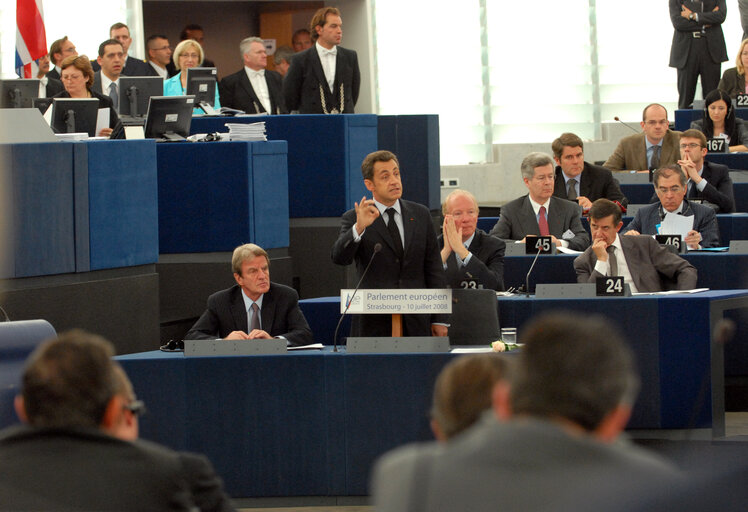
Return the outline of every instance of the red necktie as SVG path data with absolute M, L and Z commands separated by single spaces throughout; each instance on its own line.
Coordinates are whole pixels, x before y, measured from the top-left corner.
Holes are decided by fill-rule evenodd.
M 540 206 L 539 213 L 538 222 L 540 234 L 542 236 L 550 236 L 546 215 L 546 210 L 544 206 Z

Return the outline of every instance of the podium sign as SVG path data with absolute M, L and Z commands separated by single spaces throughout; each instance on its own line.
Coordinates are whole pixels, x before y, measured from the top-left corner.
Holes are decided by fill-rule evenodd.
M 353 297 L 354 289 L 341 289 L 340 312 L 344 313 L 348 307 L 347 313 L 352 314 L 447 314 L 452 313 L 452 289 L 359 289 Z

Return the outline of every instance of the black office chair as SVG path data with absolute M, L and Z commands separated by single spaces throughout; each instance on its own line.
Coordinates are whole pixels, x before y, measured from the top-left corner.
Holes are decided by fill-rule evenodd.
M 485 289 L 453 289 L 452 294 L 452 307 L 451 324 L 448 331 L 451 346 L 470 345 L 480 345 L 489 346 L 491 342 L 500 339 L 500 329 L 497 298 L 495 290 Z

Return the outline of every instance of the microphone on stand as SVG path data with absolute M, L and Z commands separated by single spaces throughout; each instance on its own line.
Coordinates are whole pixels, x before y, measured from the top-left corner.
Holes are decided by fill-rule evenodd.
M 334 334 L 334 352 L 338 352 L 337 339 L 338 332 L 341 325 L 343 319 L 347 312 L 349 308 L 371 265 L 375 256 L 380 251 L 382 247 L 382 243 L 376 243 L 373 248 L 373 253 L 353 292 L 351 296 L 348 300 L 344 311 L 341 315 L 336 327 Z
M 622 124 L 637 134 L 641 132 L 630 125 L 624 122 L 617 116 L 616 117 L 615 115 L 614 120 Z
M 530 295 L 529 284 L 529 278 L 534 267 L 542 250 L 542 244 L 539 244 L 538 250 L 529 270 L 526 276 L 525 285 L 525 290 L 528 297 Z

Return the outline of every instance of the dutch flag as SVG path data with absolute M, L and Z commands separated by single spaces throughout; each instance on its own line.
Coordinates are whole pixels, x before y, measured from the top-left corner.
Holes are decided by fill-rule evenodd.
M 43 16 L 42 0 L 17 0 L 17 9 L 16 16 L 17 24 L 16 47 L 16 71 L 20 78 L 32 78 L 36 76 L 37 68 L 35 61 L 47 54 L 46 37 Z

